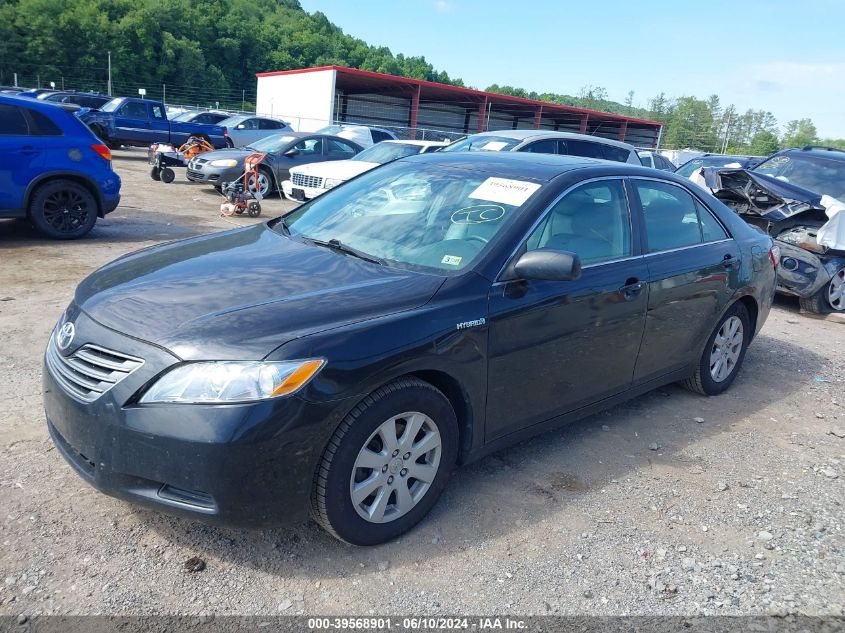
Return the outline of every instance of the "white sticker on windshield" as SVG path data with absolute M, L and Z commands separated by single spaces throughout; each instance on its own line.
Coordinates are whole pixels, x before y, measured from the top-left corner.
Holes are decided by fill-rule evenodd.
M 461 256 L 456 256 L 446 255 L 442 258 L 441 263 L 456 266 L 460 265 L 462 258 Z
M 480 147 L 480 149 L 484 151 L 499 151 L 503 149 L 507 146 L 507 142 L 497 141 L 491 141 Z
M 468 196 L 469 198 L 485 200 L 519 207 L 541 186 L 537 183 L 494 177 L 490 177 L 485 181 Z

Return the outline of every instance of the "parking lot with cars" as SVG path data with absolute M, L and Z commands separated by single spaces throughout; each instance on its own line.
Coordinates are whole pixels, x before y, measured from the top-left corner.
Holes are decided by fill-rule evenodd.
M 167 516 L 98 494 L 65 463 L 47 434 L 41 395 L 41 358 L 51 331 L 78 283 L 98 267 L 128 252 L 159 243 L 253 224 L 293 209 L 297 203 L 273 197 L 262 201 L 263 218 L 220 217 L 220 196 L 211 188 L 179 178 L 169 186 L 151 180 L 144 150 L 115 150 L 114 166 L 123 183 L 121 203 L 82 240 L 58 243 L 44 240 L 22 220 L 2 220 L 0 231 L 5 276 L 0 297 L 1 350 L 0 469 L 1 606 L 4 613 L 312 613 L 373 614 L 444 613 L 687 614 L 838 613 L 843 609 L 843 461 L 845 457 L 845 347 L 845 326 L 837 315 L 819 319 L 799 312 L 797 300 L 778 298 L 730 391 L 710 399 L 670 385 L 559 430 L 500 451 L 455 472 L 438 505 L 414 530 L 384 545 L 360 549 L 334 540 L 312 522 L 261 531 L 240 531 Z M 165 331 L 173 325 L 165 319 L 144 327 Z M 228 263 L 250 274 L 250 260 Z M 248 333 L 250 321 L 229 324 Z

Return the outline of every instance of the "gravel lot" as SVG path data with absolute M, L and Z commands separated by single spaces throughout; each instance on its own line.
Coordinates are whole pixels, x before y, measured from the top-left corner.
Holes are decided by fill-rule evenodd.
M 102 495 L 83 482 L 54 450 L 46 432 L 40 397 L 40 357 L 51 329 L 79 281 L 98 266 L 126 252 L 155 243 L 244 225 L 258 220 L 218 217 L 219 196 L 211 190 L 186 182 L 182 171 L 171 186 L 150 181 L 143 151 L 120 151 L 114 164 L 124 180 L 122 205 L 81 242 L 63 243 L 42 241 L 24 222 L 0 221 L 0 255 L 3 265 L 0 308 L 0 614 L 504 614 L 845 614 L 845 493 L 845 323 L 799 315 L 796 302 L 779 299 L 731 391 L 718 398 L 703 398 L 672 386 L 495 455 L 457 472 L 436 509 L 418 528 L 396 542 L 370 549 L 341 545 L 312 524 L 261 532 L 226 530 L 160 515 Z M 267 218 L 290 206 L 275 198 L 263 204 Z M 194 556 L 205 561 L 202 571 L 187 571 L 185 563 Z

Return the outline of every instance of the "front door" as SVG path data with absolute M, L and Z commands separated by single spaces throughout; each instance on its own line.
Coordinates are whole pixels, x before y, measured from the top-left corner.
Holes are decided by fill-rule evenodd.
M 645 331 L 635 374 L 636 382 L 645 381 L 690 365 L 698 359 L 703 345 L 738 284 L 740 249 L 711 212 L 685 188 L 662 181 L 631 179 L 641 206 L 644 220 L 648 267 L 649 297 Z
M 554 203 L 525 243 L 524 250 L 547 248 L 575 252 L 583 260 L 581 278 L 571 281 L 512 280 L 493 284 L 489 300 L 488 392 L 486 442 L 613 395 L 630 387 L 643 331 L 648 295 L 646 282 L 648 271 L 644 258 L 636 254 L 629 208 L 622 179 L 597 180 L 578 186 Z
M 151 127 L 146 102 L 139 100 L 130 100 L 125 103 L 119 108 L 115 114 L 115 127 L 118 133 L 118 137 L 122 140 L 139 143 L 139 142 L 148 143 L 151 133 Z

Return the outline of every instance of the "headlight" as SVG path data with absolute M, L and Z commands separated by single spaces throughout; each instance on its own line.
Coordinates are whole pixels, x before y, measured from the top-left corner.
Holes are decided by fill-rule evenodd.
M 292 394 L 302 387 L 321 370 L 325 363 L 322 359 L 275 362 L 247 362 L 231 361 L 193 362 L 176 367 L 159 378 L 140 399 L 140 403 L 223 403 L 255 401 Z
M 218 160 L 214 160 L 209 163 L 210 166 L 215 167 L 235 167 L 238 165 L 238 161 L 233 159 L 220 159 Z
M 324 187 L 325 189 L 329 189 L 341 184 L 344 181 L 340 179 L 325 179 L 324 182 Z

